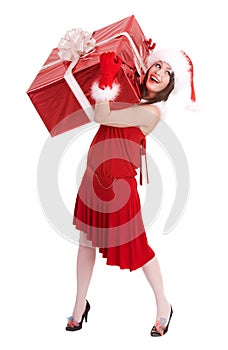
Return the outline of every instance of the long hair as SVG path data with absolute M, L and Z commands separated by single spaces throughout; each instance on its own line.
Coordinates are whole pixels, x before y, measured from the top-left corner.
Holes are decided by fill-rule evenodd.
M 148 78 L 149 70 L 151 69 L 148 69 L 145 76 L 140 88 L 141 92 L 141 97 L 148 100 L 145 102 L 149 104 L 162 101 L 167 101 L 168 98 L 171 92 L 173 91 L 174 87 L 175 80 L 174 77 L 174 72 L 171 72 L 170 76 L 170 80 L 169 83 L 166 88 L 156 94 L 158 95 L 153 98 L 149 99 L 147 99 L 148 94 L 148 90 L 146 87 L 146 83 Z

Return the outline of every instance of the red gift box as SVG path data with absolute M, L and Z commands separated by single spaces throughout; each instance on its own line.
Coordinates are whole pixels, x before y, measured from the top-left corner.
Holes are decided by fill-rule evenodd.
M 28 95 L 36 109 L 51 135 L 54 136 L 69 130 L 80 126 L 93 120 L 93 108 L 94 102 L 90 97 L 91 86 L 94 80 L 99 79 L 100 72 L 99 65 L 99 57 L 102 52 L 109 51 L 114 51 L 123 61 L 121 69 L 118 73 L 117 78 L 121 85 L 120 93 L 112 107 L 113 108 L 122 108 L 126 105 L 138 103 L 140 100 L 140 91 L 139 86 L 146 69 L 144 63 L 147 57 L 150 53 L 147 40 L 134 16 L 131 16 L 96 31 L 92 34 L 92 38 L 96 41 L 94 48 L 90 51 L 80 56 L 78 62 L 72 62 L 60 59 L 59 48 L 54 48 L 44 65 L 27 91 Z

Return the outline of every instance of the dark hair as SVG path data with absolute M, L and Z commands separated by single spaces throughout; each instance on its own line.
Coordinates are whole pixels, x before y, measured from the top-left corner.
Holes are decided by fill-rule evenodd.
M 148 99 L 146 103 L 153 103 L 163 101 L 167 101 L 168 98 L 170 94 L 174 88 L 175 79 L 174 78 L 174 72 L 171 72 L 170 79 L 169 83 L 166 88 L 156 94 L 158 95 L 153 98 L 149 99 Z M 141 97 L 147 100 L 148 90 L 146 87 L 146 83 L 148 78 L 149 70 L 151 69 L 148 69 L 145 76 L 140 88 L 141 92 Z

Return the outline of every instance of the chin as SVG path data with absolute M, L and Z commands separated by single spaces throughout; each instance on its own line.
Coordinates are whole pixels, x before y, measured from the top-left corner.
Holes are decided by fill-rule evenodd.
M 155 87 L 148 86 L 147 88 L 148 94 L 151 98 L 157 97 L 156 96 L 161 90 L 161 89 L 155 86 Z

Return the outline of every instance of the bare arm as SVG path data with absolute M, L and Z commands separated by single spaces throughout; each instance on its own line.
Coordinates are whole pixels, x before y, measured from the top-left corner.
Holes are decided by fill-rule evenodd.
M 117 110 L 110 110 L 109 101 L 105 102 L 97 102 L 95 106 L 95 115 L 94 120 L 99 123 L 103 125 L 107 125 L 115 127 L 126 127 L 135 126 L 140 128 L 145 135 L 151 132 L 160 120 L 160 113 L 159 109 L 155 106 L 151 105 L 143 105 L 133 106 L 125 109 Z

